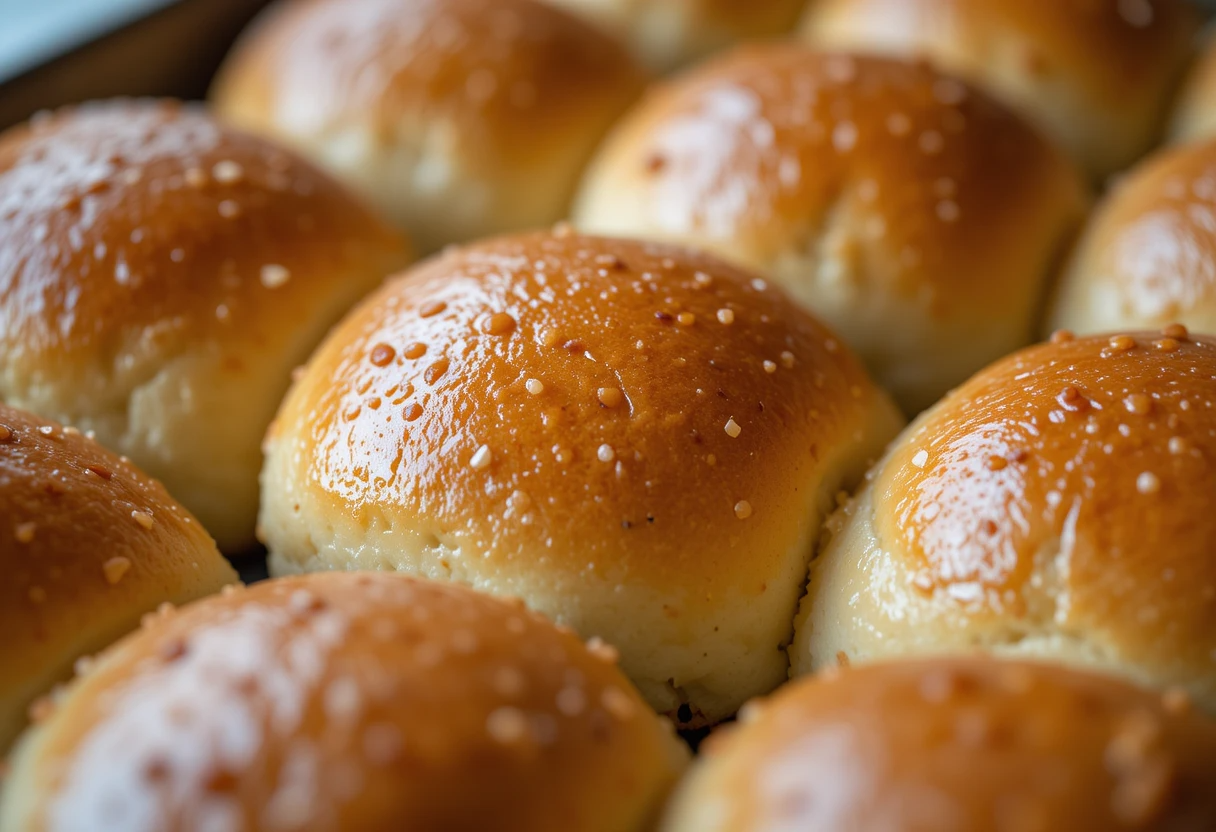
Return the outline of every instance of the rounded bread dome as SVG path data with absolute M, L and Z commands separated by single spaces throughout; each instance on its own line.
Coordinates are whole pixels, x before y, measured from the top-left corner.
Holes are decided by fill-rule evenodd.
M 396 575 L 332 573 L 260 583 L 165 614 L 103 655 L 19 746 L 0 809 L 3 828 L 55 830 L 102 826 L 140 832 L 217 828 L 394 830 L 400 829 L 639 830 L 652 817 L 688 755 L 670 727 L 650 712 L 602 646 L 598 652 L 526 609 L 463 588 Z
M 623 667 L 654 707 L 692 725 L 728 717 L 747 697 L 776 687 L 788 673 L 784 650 L 819 524 L 839 489 L 851 486 L 898 428 L 900 418 L 846 347 L 777 289 L 711 257 L 668 246 L 579 236 L 561 231 L 512 236 L 454 250 L 390 282 L 338 326 L 294 386 L 269 433 L 260 521 L 274 574 L 331 569 L 388 569 L 459 582 L 491 593 L 515 596 L 586 637 L 601 636 L 621 650 Z
M 655 88 L 618 126 L 589 169 L 576 204 L 574 224 L 591 233 L 666 239 L 700 246 L 767 275 L 836 329 L 863 357 L 874 376 L 911 413 L 926 407 L 974 371 L 1032 339 L 1041 297 L 1059 252 L 1082 215 L 1086 200 L 1082 180 L 1067 160 L 1023 121 L 976 91 L 921 64 L 839 54 L 823 54 L 793 44 L 744 47 Z
M 549 225 L 563 218 L 581 170 L 608 127 L 641 90 L 646 77 L 618 41 L 574 16 L 535 0 L 308 0 L 273 5 L 239 42 L 217 78 L 211 96 L 218 113 L 234 123 L 293 145 L 366 195 L 415 240 L 423 252 L 496 233 Z
M 1159 328 L 1178 321 L 1198 332 L 1216 333 L 1216 268 L 1212 266 L 1216 251 L 1216 141 L 1206 141 L 1164 151 L 1150 158 L 1119 180 L 1093 212 L 1062 273 L 1047 315 L 1048 331 L 1062 328 L 1085 334 L 1132 328 Z
M 756 0 L 747 4 L 734 0 L 546 0 L 551 4 L 580 15 L 606 28 L 624 40 L 645 65 L 659 71 L 668 71 L 700 59 L 712 52 L 740 41 L 775 37 L 789 33 L 795 26 L 807 0 Z
M 156 482 L 126 461 L 75 430 L 0 404 L 0 572 L 0 629 L 8 635 L 0 655 L 0 753 L 25 725 L 27 708 L 56 683 L 70 676 L 74 660 L 105 646 L 136 627 L 141 616 L 165 602 L 182 603 L 217 591 L 238 578 L 199 523 Z
M 198 517 L 227 552 L 253 543 L 261 437 L 289 383 L 289 375 L 347 308 L 408 258 L 402 240 L 334 181 L 269 143 L 220 126 L 200 108 L 161 100 L 98 102 L 45 115 L 0 135 L 0 401 L 94 432 L 99 442 L 121 453 L 159 480 Z
M 1176 87 L 1188 62 L 1202 18 L 1187 0 L 1055 0 L 1051 3 L 1010 0 L 817 0 L 809 5 L 803 26 L 804 38 L 818 47 L 929 59 L 944 70 L 969 80 L 1026 115 L 1071 154 L 1096 180 L 1124 168 L 1149 149 L 1159 136 Z
M 1216 825 L 1216 725 L 1188 707 L 1184 696 L 1152 694 L 1118 680 L 1047 665 L 979 659 L 939 659 L 878 664 L 795 682 L 765 701 L 749 706 L 741 723 L 711 739 L 671 803 L 662 832 L 717 832 L 721 830 L 845 829 L 863 832 L 897 829 L 909 832 L 1039 830 L 1114 832 L 1121 830 L 1200 830 Z
M 1094 666 L 1152 686 L 1184 688 L 1205 708 L 1216 709 L 1216 563 L 1209 544 L 1216 534 L 1216 341 L 1173 326 L 1162 332 L 1072 338 L 1066 334 L 1008 357 L 980 373 L 915 422 L 893 443 L 852 503 L 829 522 L 829 540 L 814 563 L 790 656 L 795 673 L 805 673 L 843 659 L 858 661 L 908 654 L 983 651 Z

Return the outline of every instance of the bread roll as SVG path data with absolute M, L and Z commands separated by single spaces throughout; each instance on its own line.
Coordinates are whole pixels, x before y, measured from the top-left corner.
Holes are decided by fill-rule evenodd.
M 794 45 L 739 49 L 657 89 L 623 121 L 590 168 L 576 207 L 575 222 L 589 232 L 670 239 L 700 245 L 770 276 L 833 326 L 859 351 L 874 375 L 910 413 L 923 409 L 981 366 L 1032 340 L 1040 295 L 1057 254 L 1084 209 L 1083 183 L 1065 158 L 1016 117 L 961 84 L 922 66 L 878 59 L 818 54 Z
M 1176 100 L 1169 128 L 1169 138 L 1175 142 L 1198 141 L 1216 137 L 1216 41 L 1210 31 L 1198 55 L 1189 69 Z
M 1216 141 L 1207 141 L 1159 153 L 1121 179 L 1094 211 L 1065 268 L 1046 317 L 1049 332 L 1062 327 L 1086 334 L 1126 328 L 1159 328 L 1177 320 L 1199 332 L 1216 333 L 1216 210 Z
M 76 658 L 105 646 L 136 626 L 141 616 L 163 602 L 181 603 L 213 592 L 237 578 L 199 523 L 166 493 L 159 483 L 77 431 L 0 404 L 0 574 L 0 632 L 7 634 L 0 655 L 0 754 L 25 724 L 27 707 L 56 682 L 68 677 Z
M 711 744 L 680 789 L 662 828 L 665 832 L 756 832 L 782 830 L 848 830 L 852 832 L 1049 832 L 1122 832 L 1126 830 L 1198 830 L 1216 828 L 1216 725 L 1187 708 L 1185 696 L 1155 695 L 1113 679 L 1044 665 L 976 659 L 943 659 L 878 665 L 794 683 L 755 708 L 748 720 Z
M 602 648 L 599 655 L 537 615 L 469 590 L 395 575 L 329 574 L 262 583 L 168 613 L 106 653 L 20 745 L 0 808 L 0 827 L 16 832 L 103 828 L 139 832 L 211 829 L 476 830 L 641 832 L 686 760 L 687 750 L 651 713 Z
M 1175 87 L 1189 58 L 1201 18 L 1187 0 L 1052 0 L 1038 3 L 1025 0 L 812 0 L 804 22 L 805 39 L 823 48 L 860 50 L 902 57 L 923 57 L 985 89 L 1029 117 L 1067 150 L 1096 180 L 1125 167 L 1147 151 L 1159 135 Z
M 453 251 L 384 286 L 334 331 L 293 388 L 269 433 L 260 521 L 274 574 L 331 569 L 387 569 L 467 584 L 485 592 L 515 596 L 586 637 L 601 636 L 621 650 L 623 667 L 654 706 L 688 726 L 715 722 L 787 677 L 785 651 L 812 546 L 837 490 L 852 485 L 900 425 L 894 409 L 844 345 L 773 286 L 712 258 L 671 247 L 577 236 L 563 231 L 508 237 Z
M 712 52 L 742 40 L 774 37 L 791 32 L 807 0 L 752 0 L 746 3 L 735 0 L 547 0 L 552 4 L 583 16 L 621 37 L 644 64 L 658 71 L 668 71 L 701 58 Z
M 981 650 L 1099 667 L 1149 685 L 1182 687 L 1207 708 L 1216 709 L 1216 560 L 1211 556 L 1216 520 L 1216 341 L 1173 327 L 1161 332 L 1070 339 L 1065 335 L 1007 358 L 977 375 L 904 431 L 849 507 L 829 522 L 829 540 L 814 564 L 791 655 L 796 674 L 834 664 L 908 654 Z
M 112 101 L 59 111 L 0 135 L 0 400 L 87 430 L 157 478 L 200 519 L 226 552 L 253 543 L 261 437 L 288 385 L 289 375 L 345 310 L 407 258 L 403 241 L 338 185 L 303 162 L 264 142 L 220 127 L 199 108 L 155 101 Z
M 564 217 L 580 172 L 609 125 L 640 91 L 646 79 L 619 42 L 575 17 L 532 0 L 305 0 L 274 5 L 239 43 L 215 82 L 211 97 L 219 113 L 235 123 L 292 144 L 364 193 L 411 235 L 425 253 L 489 234 L 551 224 Z

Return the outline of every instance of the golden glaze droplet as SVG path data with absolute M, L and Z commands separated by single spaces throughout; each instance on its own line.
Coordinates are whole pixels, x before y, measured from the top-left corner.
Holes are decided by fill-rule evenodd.
M 372 348 L 370 355 L 370 360 L 373 365 L 378 367 L 382 367 L 386 366 L 392 362 L 396 355 L 394 348 L 387 344 L 381 343 Z
M 116 556 L 105 561 L 102 566 L 103 573 L 106 581 L 111 585 L 115 585 L 121 581 L 131 568 L 132 564 L 128 558 L 121 556 Z
M 14 432 L 8 426 L 0 425 L 0 444 L 10 443 L 14 437 Z
M 429 318 L 439 314 L 446 310 L 447 304 L 443 301 L 431 300 L 422 304 L 419 309 L 419 316 L 422 318 Z
M 1053 332 L 1050 339 L 1051 343 L 1057 345 L 1061 345 L 1069 343 L 1075 340 L 1075 336 L 1073 331 L 1061 329 Z
M 86 473 L 91 473 L 107 481 L 111 480 L 113 473 L 106 467 L 99 465 L 90 465 L 85 467 Z
M 277 264 L 268 264 L 263 266 L 260 271 L 260 282 L 267 288 L 273 289 L 278 288 L 286 284 L 290 278 L 290 271 L 281 265 Z
M 426 369 L 424 376 L 424 381 L 428 384 L 433 384 L 447 372 L 449 366 L 449 362 L 447 358 L 440 358 Z
M 146 530 L 152 529 L 155 524 L 155 520 L 152 514 L 145 511 L 133 510 L 131 514 L 132 519 L 140 526 Z
M 510 314 L 503 312 L 499 312 L 491 315 L 484 319 L 481 323 L 481 330 L 487 334 L 495 336 L 503 336 L 511 333 L 516 327 L 516 321 Z
M 483 470 L 491 464 L 492 460 L 492 450 L 486 445 L 481 445 L 474 453 L 470 461 L 470 466 L 475 470 Z
M 597 389 L 597 398 L 600 404 L 606 408 L 614 408 L 619 406 L 623 401 L 624 397 L 622 393 L 618 388 L 610 387 L 602 387 Z
M 732 416 L 724 426 L 725 433 L 732 438 L 736 438 L 740 436 L 742 429 Z
M 28 544 L 34 540 L 36 529 L 36 525 L 33 521 L 17 524 L 14 530 L 14 537 L 18 543 Z
M 745 520 L 751 516 L 753 511 L 750 501 L 742 500 L 736 503 L 734 507 L 734 512 L 737 518 L 741 520 Z

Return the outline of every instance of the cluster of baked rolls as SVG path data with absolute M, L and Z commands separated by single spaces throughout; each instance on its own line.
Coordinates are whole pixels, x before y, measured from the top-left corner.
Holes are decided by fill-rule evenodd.
M 0 830 L 546 830 L 614 832 L 1208 830 L 1216 825 L 1216 136 L 1216 48 L 1204 49 L 1199 10 L 1174 0 L 279 0 L 236 43 L 205 105 L 159 100 L 97 101 L 38 116 L 0 136 L 0 571 L 0 620 L 9 636 L 0 658 Z

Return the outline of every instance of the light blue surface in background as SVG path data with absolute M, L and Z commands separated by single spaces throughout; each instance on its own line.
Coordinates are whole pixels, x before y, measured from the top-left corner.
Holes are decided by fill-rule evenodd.
M 7 80 L 65 52 L 82 45 L 160 8 L 170 5 L 175 0 L 0 0 L 0 82 Z

